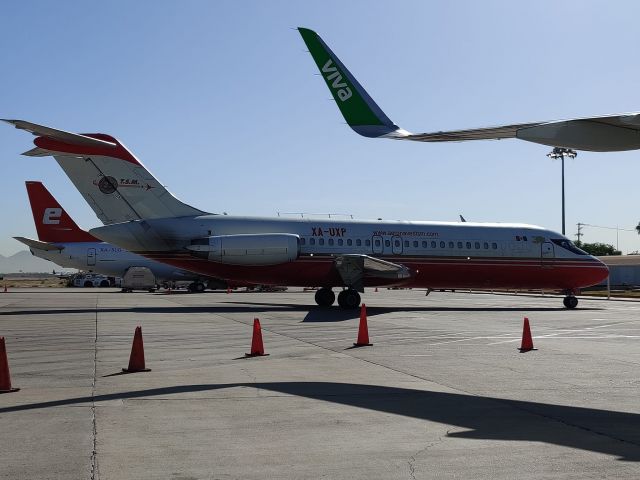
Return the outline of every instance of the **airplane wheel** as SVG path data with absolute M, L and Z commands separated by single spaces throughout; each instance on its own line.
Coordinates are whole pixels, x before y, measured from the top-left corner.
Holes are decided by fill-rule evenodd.
M 315 294 L 315 300 L 318 305 L 322 307 L 330 307 L 334 303 L 335 299 L 335 295 L 333 291 L 329 288 L 322 288 L 317 290 Z
M 575 309 L 578 304 L 578 300 L 576 297 L 572 296 L 568 296 L 563 299 L 563 303 L 566 308 L 571 309 Z
M 361 300 L 359 293 L 355 290 L 351 289 L 347 289 L 339 293 L 338 298 L 338 304 L 344 309 L 354 309 L 359 307 Z
M 205 285 L 201 282 L 194 282 L 190 284 L 189 283 L 188 289 L 190 293 L 203 293 L 205 290 Z

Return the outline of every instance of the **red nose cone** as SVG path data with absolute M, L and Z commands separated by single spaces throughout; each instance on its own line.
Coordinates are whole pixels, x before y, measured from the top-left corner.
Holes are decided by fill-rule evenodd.
M 580 274 L 580 288 L 596 285 L 606 280 L 609 275 L 609 268 L 605 264 L 593 256 L 592 260 L 587 267 L 582 268 Z

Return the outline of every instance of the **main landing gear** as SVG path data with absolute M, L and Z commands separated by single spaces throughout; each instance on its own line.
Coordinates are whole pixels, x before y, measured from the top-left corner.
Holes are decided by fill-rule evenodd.
M 342 291 L 338 295 L 338 304 L 344 309 L 354 309 L 359 307 L 361 300 L 360 294 L 354 289 L 347 289 Z M 320 288 L 315 295 L 315 300 L 318 305 L 322 307 L 330 307 L 334 302 L 336 297 L 333 291 L 329 288 Z
M 355 309 L 359 307 L 361 301 L 361 297 L 357 291 L 353 289 L 348 289 L 341 291 L 338 295 L 338 304 L 344 309 Z
M 329 288 L 321 288 L 315 292 L 315 300 L 318 305 L 322 307 L 330 307 L 334 303 L 335 299 L 335 295 L 333 291 Z
M 194 293 L 203 293 L 205 290 L 205 284 L 202 282 L 197 281 L 190 284 L 189 284 L 188 288 L 189 292 Z
M 575 309 L 578 304 L 578 300 L 575 296 L 571 295 L 567 295 L 563 300 L 563 303 L 566 308 L 571 309 Z

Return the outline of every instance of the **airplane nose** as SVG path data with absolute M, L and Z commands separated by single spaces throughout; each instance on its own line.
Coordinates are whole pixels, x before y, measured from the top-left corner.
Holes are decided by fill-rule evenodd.
M 593 267 L 588 269 L 589 273 L 590 281 L 591 281 L 590 285 L 594 285 L 598 284 L 607 279 L 609 275 L 609 270 L 608 266 L 599 259 L 595 257 L 591 256 Z

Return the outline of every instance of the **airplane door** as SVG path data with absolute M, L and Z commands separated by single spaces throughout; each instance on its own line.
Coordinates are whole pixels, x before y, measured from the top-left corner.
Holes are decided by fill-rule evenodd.
M 94 248 L 89 248 L 87 251 L 87 266 L 95 266 L 96 262 L 96 249 Z
M 552 267 L 553 265 L 553 261 L 555 257 L 554 247 L 553 243 L 549 242 L 543 242 L 541 245 L 541 260 L 543 266 Z
M 384 246 L 383 245 L 383 240 L 381 236 L 375 235 L 372 238 L 372 250 L 374 254 L 382 254 Z
M 403 245 L 402 240 L 400 236 L 393 236 L 392 239 L 392 253 L 396 255 L 398 255 L 402 254 L 403 250 Z

